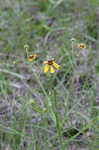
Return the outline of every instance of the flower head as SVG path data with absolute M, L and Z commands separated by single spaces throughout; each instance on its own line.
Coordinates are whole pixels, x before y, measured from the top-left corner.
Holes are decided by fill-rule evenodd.
M 29 49 L 29 45 L 27 44 L 25 44 L 24 47 L 25 49 Z
M 48 112 L 48 110 L 49 109 L 45 108 L 43 110 L 44 114 L 46 112 Z
M 83 43 L 79 43 L 78 46 L 79 47 L 77 48 L 84 49 L 86 48 L 86 44 Z
M 28 61 L 31 62 L 37 58 L 39 56 L 37 54 L 33 54 L 28 56 Z
M 60 67 L 54 60 L 55 59 L 50 59 L 52 60 L 44 61 L 45 66 L 44 67 L 44 71 L 46 74 L 49 70 L 51 72 L 49 73 L 54 73 L 56 68 L 57 71 L 58 69 L 59 71 Z
M 29 102 L 29 104 L 35 104 L 35 100 L 34 99 L 30 99 Z
M 72 41 L 70 42 L 73 42 L 77 40 L 74 38 L 69 39 Z

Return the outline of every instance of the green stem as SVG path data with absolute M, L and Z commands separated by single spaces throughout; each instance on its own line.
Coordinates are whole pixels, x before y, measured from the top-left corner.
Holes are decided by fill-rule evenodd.
M 54 101 L 55 111 L 54 111 L 56 119 L 56 127 L 59 139 L 60 147 L 61 145 L 61 150 L 64 150 L 63 144 L 61 143 L 63 143 L 62 140 L 61 131 L 60 122 L 59 115 L 57 111 L 57 101 L 56 94 L 56 90 L 54 88 Z

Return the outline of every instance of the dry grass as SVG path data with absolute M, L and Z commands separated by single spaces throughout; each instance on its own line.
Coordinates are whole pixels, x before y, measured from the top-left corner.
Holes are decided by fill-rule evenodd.
M 0 57 L 0 150 L 74 150 L 99 150 L 99 96 L 98 92 L 99 88 L 99 51 L 98 53 L 99 43 L 98 31 L 99 25 L 99 15 L 98 2 L 95 0 L 80 1 L 76 0 L 75 1 L 71 0 L 59 0 L 57 1 L 53 0 L 45 1 L 41 0 L 33 1 L 17 1 L 19 0 L 12 1 L 10 0 L 5 2 L 1 0 L 0 3 L 0 50 L 1 48 Z M 48 57 L 52 58 L 54 57 L 57 63 L 61 66 L 60 70 L 52 74 L 43 72 L 44 65 L 43 63 Z M 29 45 L 29 54 L 39 54 L 38 59 L 32 62 L 28 62 L 27 56 L 24 47 L 25 43 Z M 81 49 L 76 46 L 80 43 L 86 43 L 86 49 Z M 72 42 L 71 39 L 76 38 Z

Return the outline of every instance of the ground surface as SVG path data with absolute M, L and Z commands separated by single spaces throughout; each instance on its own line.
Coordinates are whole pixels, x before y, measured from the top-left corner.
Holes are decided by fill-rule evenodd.
M 26 1 L 22 0 L 1 0 L 0 3 L 0 150 L 99 150 L 99 75 L 99 0 L 88 0 L 84 1 L 80 0 L 30 0 Z M 44 73 L 44 68 L 45 64 L 42 62 L 54 58 L 56 63 L 60 65 L 60 69 L 54 73 Z M 32 54 L 37 54 L 37 59 L 29 63 L 28 56 Z M 85 47 L 81 49 L 78 45 L 81 43 L 85 43 Z M 27 45 L 28 55 L 26 50 Z

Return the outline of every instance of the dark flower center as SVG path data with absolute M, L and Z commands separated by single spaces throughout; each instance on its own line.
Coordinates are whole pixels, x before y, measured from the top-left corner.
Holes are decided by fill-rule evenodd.
M 30 59 L 34 58 L 34 56 L 32 55 L 30 55 L 29 58 Z
M 49 60 L 48 63 L 48 65 L 53 65 L 53 60 Z
M 80 45 L 80 48 L 84 48 L 85 46 L 84 45 Z

